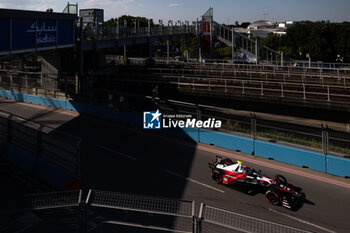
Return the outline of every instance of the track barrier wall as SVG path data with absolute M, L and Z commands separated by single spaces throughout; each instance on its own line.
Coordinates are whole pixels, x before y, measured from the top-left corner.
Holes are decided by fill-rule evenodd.
M 309 151 L 261 141 L 235 135 L 200 129 L 188 129 L 178 129 L 164 130 L 162 131 L 171 135 L 183 138 L 191 139 L 195 141 L 228 149 L 271 159 L 285 163 L 307 168 L 314 170 L 331 174 L 343 177 L 350 177 L 350 160 L 344 159 Z M 24 94 L 8 91 L 0 90 L 0 96 L 9 99 L 63 109 L 74 111 L 130 125 L 140 128 L 142 128 L 142 116 L 135 113 L 130 113 L 122 112 L 104 107 L 64 100 Z
M 271 143 L 256 140 L 255 143 L 255 155 L 257 156 L 275 160 L 281 162 L 298 166 L 303 167 L 322 172 L 326 172 L 326 156 L 322 154 L 317 153 L 303 150 L 295 148 L 288 147 Z M 350 166 L 350 161 L 348 161 L 348 162 Z

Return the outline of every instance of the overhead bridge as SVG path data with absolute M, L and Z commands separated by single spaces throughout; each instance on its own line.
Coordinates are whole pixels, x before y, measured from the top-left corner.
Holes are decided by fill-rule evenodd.
M 218 40 L 228 46 L 232 46 L 233 56 L 235 50 L 239 50 L 247 56 L 251 62 L 267 64 L 279 64 L 283 65 L 283 54 L 273 50 L 255 40 L 249 38 L 235 31 L 234 28 L 230 28 L 213 21 L 213 10 L 211 7 L 203 16 L 201 21 L 195 20 L 190 25 L 189 21 L 181 22 L 174 22 L 170 20 L 166 26 L 162 21 L 157 25 L 151 26 L 151 21 L 148 19 L 148 27 L 138 27 L 136 20 L 133 27 L 127 27 L 125 22 L 120 22 L 118 19 L 115 27 L 105 27 L 98 33 L 85 32 L 81 32 L 82 43 L 81 43 L 83 51 L 104 49 L 109 48 L 151 43 L 155 41 L 161 41 L 172 40 L 190 36 L 202 36 L 203 40 L 202 44 L 200 45 L 203 57 L 213 57 L 214 40 Z
M 232 47 L 233 53 L 238 50 L 245 54 L 252 62 L 268 64 L 279 62 L 283 65 L 283 55 L 237 32 L 233 29 L 213 21 L 213 9 L 211 8 L 204 14 L 201 21 L 193 21 L 191 25 L 189 21 L 182 22 L 180 21 L 174 22 L 170 20 L 165 26 L 161 20 L 157 25 L 148 20 L 148 26 L 140 28 L 137 23 L 132 27 L 127 27 L 126 22 L 119 22 L 119 18 L 115 27 L 101 27 L 101 30 L 88 30 L 84 27 L 80 27 L 81 29 L 76 36 L 76 27 L 83 24 L 83 17 L 80 18 L 80 25 L 77 21 L 77 5 L 68 4 L 65 10 L 61 13 L 31 11 L 0 9 L 0 26 L 3 32 L 0 36 L 0 55 L 12 56 L 11 55 L 75 47 L 78 44 L 80 52 L 87 51 L 91 51 L 140 44 L 149 44 L 151 46 L 154 41 L 165 41 L 186 38 L 190 36 L 202 36 L 203 41 L 200 45 L 203 57 L 209 58 L 213 57 L 214 39 Z

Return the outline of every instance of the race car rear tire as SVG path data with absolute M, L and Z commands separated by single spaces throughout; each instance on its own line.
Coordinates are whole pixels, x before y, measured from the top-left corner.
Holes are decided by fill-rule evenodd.
M 287 184 L 287 180 L 284 176 L 280 175 L 276 175 L 274 178 L 274 179 L 277 183 L 286 184 Z
M 280 205 L 280 199 L 278 195 L 275 191 L 271 190 L 267 190 L 266 194 L 265 192 L 265 196 L 267 200 L 267 201 L 273 205 Z
M 212 174 L 212 179 L 219 184 L 222 183 L 222 175 L 217 171 L 213 171 Z

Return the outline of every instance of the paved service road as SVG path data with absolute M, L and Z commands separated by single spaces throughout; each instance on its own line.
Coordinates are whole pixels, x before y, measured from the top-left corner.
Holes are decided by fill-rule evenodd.
M 95 189 L 176 198 L 196 201 L 197 205 L 201 202 L 217 207 L 223 208 L 260 218 L 293 226 L 316 232 L 349 232 L 350 226 L 349 216 L 350 212 L 350 184 L 349 180 L 319 173 L 288 165 L 214 147 L 176 139 L 148 131 L 128 127 L 86 116 L 82 116 L 68 111 L 53 111 L 48 108 L 26 105 L 31 107 L 31 112 L 23 109 L 23 104 L 3 101 L 0 106 L 1 111 L 10 109 L 14 113 L 29 118 L 41 112 L 39 120 L 75 135 L 83 138 L 82 151 L 82 184 L 84 189 Z M 214 161 L 216 155 L 225 156 L 240 160 L 244 163 L 255 168 L 260 169 L 267 175 L 272 177 L 277 174 L 282 174 L 292 183 L 303 188 L 307 199 L 302 208 L 294 212 L 281 207 L 276 207 L 267 203 L 263 194 L 249 195 L 243 191 L 216 184 L 210 177 L 208 166 L 208 161 Z M 96 230 L 100 226 L 95 224 Z

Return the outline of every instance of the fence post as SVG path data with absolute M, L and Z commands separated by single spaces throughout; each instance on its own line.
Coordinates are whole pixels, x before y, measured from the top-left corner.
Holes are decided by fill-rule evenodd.
M 11 73 L 10 75 L 10 90 L 12 90 L 13 79 L 13 75 Z
M 200 233 L 202 232 L 202 224 L 203 214 L 205 206 L 205 204 L 203 203 L 201 203 L 200 210 L 199 209 L 199 214 L 197 224 L 197 232 Z
M 330 92 L 329 85 L 327 85 L 327 100 L 328 102 L 331 101 L 330 96 Z
M 325 173 L 329 173 L 328 172 L 327 166 L 328 168 L 327 162 L 327 158 L 328 160 L 327 156 L 329 152 L 329 139 L 328 130 L 328 126 L 327 124 L 325 129 L 322 123 L 321 128 L 322 126 L 322 145 L 323 153 L 325 156 Z
M 305 84 L 303 84 L 303 99 L 306 99 L 306 95 Z
M 11 137 L 12 133 L 11 135 L 12 125 L 12 119 L 14 116 L 14 114 L 10 114 L 8 118 L 7 119 L 7 130 L 6 141 L 9 141 L 7 142 L 11 141 Z
M 282 82 L 281 85 L 281 97 L 284 97 L 283 84 Z
M 37 155 L 39 158 L 42 154 L 42 129 L 43 129 L 45 125 L 41 124 L 39 128 L 38 127 L 37 142 Z
M 87 225 L 88 221 L 87 216 L 88 216 L 87 212 L 88 212 L 87 204 L 83 203 L 85 202 L 80 202 L 78 208 L 78 233 L 86 233 L 87 231 Z
M 199 105 L 197 103 L 196 108 L 196 114 L 197 120 L 201 120 L 201 110 Z M 197 128 L 198 136 L 198 142 L 200 142 L 200 130 L 201 129 Z
M 323 125 L 323 124 L 321 125 L 322 129 L 322 146 L 323 152 L 326 156 L 328 154 L 329 150 L 329 143 L 328 130 L 328 126 L 327 124 L 325 128 Z
M 254 141 L 256 138 L 256 130 L 257 132 L 256 125 L 256 115 L 254 114 L 250 114 L 251 116 L 251 136 Z
M 77 72 L 75 75 L 75 94 L 77 94 L 78 96 L 79 92 L 79 77 Z
M 43 73 L 41 73 L 40 78 L 40 88 L 43 88 Z
M 200 233 L 199 228 L 199 222 L 197 217 L 195 216 L 193 216 L 192 219 L 192 232 L 195 233 Z
M 263 96 L 264 95 L 263 88 L 263 82 L 261 80 L 261 95 Z
M 28 77 L 26 73 L 25 78 L 25 84 L 26 92 L 24 93 L 28 94 Z

